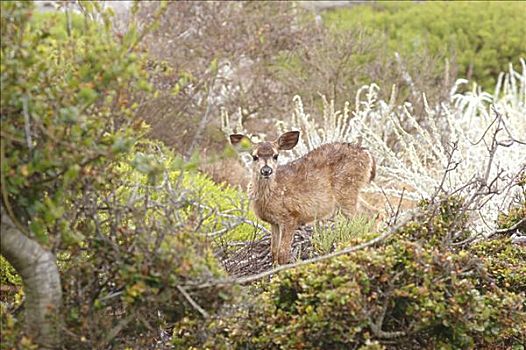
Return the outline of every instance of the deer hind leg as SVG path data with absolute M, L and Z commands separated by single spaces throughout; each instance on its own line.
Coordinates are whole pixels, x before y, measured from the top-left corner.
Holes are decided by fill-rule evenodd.
M 281 225 L 281 241 L 278 248 L 279 249 L 278 254 L 278 263 L 280 265 L 289 263 L 290 259 L 292 243 L 293 241 L 295 229 L 297 228 L 297 223 L 291 224 Z
M 271 224 L 271 250 L 272 262 L 275 263 L 277 262 L 277 259 L 279 251 L 280 242 L 281 240 L 280 229 L 279 225 L 275 224 Z

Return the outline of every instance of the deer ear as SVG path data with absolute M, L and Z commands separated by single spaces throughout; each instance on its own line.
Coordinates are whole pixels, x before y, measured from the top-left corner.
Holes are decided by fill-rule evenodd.
M 246 136 L 241 134 L 232 134 L 229 136 L 231 144 L 244 150 L 251 149 L 249 148 L 253 145 L 250 139 Z
M 278 138 L 277 143 L 279 150 L 289 150 L 295 147 L 299 140 L 300 131 L 290 131 L 283 134 Z

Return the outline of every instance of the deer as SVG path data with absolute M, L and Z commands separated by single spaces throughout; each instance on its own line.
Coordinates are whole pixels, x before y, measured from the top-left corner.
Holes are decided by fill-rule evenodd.
M 232 145 L 238 148 L 242 145 L 251 151 L 252 159 L 252 176 L 248 189 L 251 207 L 258 218 L 271 225 L 271 254 L 273 264 L 283 265 L 290 262 L 294 233 L 300 226 L 330 217 L 339 209 L 347 217 L 355 216 L 357 208 L 359 191 L 375 178 L 376 169 L 375 160 L 369 151 L 359 145 L 343 142 L 328 143 L 320 146 L 298 159 L 283 165 L 277 165 L 280 152 L 293 149 L 299 141 L 300 131 L 290 131 L 284 133 L 275 140 L 253 143 L 250 138 L 242 134 L 231 134 L 229 138 Z

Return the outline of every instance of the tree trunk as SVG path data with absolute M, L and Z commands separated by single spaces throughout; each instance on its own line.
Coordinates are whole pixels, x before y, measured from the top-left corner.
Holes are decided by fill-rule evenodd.
M 61 320 L 60 311 L 62 300 L 62 293 L 59 273 L 56 263 L 56 259 L 52 253 L 44 249 L 40 244 L 26 236 L 16 227 L 11 219 L 6 213 L 3 205 L 1 205 L 1 239 L 0 252 L 16 270 L 22 278 L 25 295 L 24 315 L 25 319 L 25 331 L 42 349 L 56 349 L 60 344 L 60 330 Z

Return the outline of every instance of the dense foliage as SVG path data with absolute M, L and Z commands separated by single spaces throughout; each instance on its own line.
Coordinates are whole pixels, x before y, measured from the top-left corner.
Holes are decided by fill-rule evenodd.
M 67 214 L 73 210 L 76 195 L 89 188 L 95 190 L 107 181 L 102 171 L 109 160 L 129 150 L 134 141 L 130 124 L 133 112 L 126 100 L 131 88 L 145 87 L 137 55 L 130 52 L 136 43 L 131 34 L 121 45 L 116 43 L 105 25 L 87 20 L 81 30 L 72 28 L 71 36 L 53 35 L 59 14 L 37 21 L 32 21 L 32 4 L 24 2 L 2 2 L 2 103 L 1 111 L 2 133 L 2 191 L 4 204 L 15 214 L 22 226 L 29 226 L 31 232 L 40 242 L 56 246 L 66 246 L 80 238 L 75 223 Z
M 398 52 L 403 55 L 413 52 L 427 52 L 433 55 L 439 54 L 454 57 L 458 65 L 459 77 L 475 81 L 487 89 L 492 89 L 495 85 L 498 74 L 506 70 L 509 62 L 519 66 L 518 58 L 526 56 L 526 28 L 522 24 L 526 22 L 526 4 L 519 2 L 423 2 L 419 3 L 387 2 L 377 3 L 372 6 L 365 5 L 325 12 L 324 17 L 328 25 L 339 30 L 347 30 L 358 27 L 364 27 L 372 31 L 378 31 L 388 36 L 388 45 L 392 52 Z
M 458 229 L 457 223 L 451 221 L 451 209 L 459 200 L 443 200 L 438 216 L 430 205 L 425 216 L 410 222 L 396 232 L 385 244 L 323 262 L 284 272 L 254 288 L 255 297 L 236 307 L 224 310 L 224 314 L 205 323 L 187 320 L 176 327 L 173 342 L 196 348 L 223 349 L 238 348 L 260 349 L 335 348 L 452 349 L 467 348 L 488 349 L 516 347 L 523 345 L 526 326 L 525 296 L 521 281 L 524 268 L 517 262 L 524 258 L 524 248 L 510 246 L 510 241 L 483 242 L 471 251 L 452 247 L 447 239 L 453 229 Z M 207 326 L 206 337 L 197 338 L 191 334 Z M 488 256 L 481 261 L 477 254 Z M 514 271 L 502 270 L 503 266 Z
M 135 50 L 141 34 L 132 28 L 119 40 L 112 34 L 109 15 L 95 3 L 83 3 L 86 18 L 65 30 L 57 29 L 68 24 L 65 12 L 33 17 L 33 5 L 28 2 L 2 2 L 2 105 L 1 109 L 2 137 L 2 202 L 21 231 L 52 250 L 58 258 L 62 283 L 64 314 L 63 344 L 67 348 L 101 348 L 113 343 L 140 342 L 136 338 L 139 333 L 144 335 L 141 341 L 151 342 L 146 335 L 157 330 L 160 324 L 172 322 L 188 312 L 188 297 L 177 286 L 188 280 L 217 278 L 223 274 L 208 247 L 206 235 L 197 235 L 203 218 L 215 209 L 204 209 L 193 204 L 201 200 L 202 187 L 206 185 L 216 193 L 228 194 L 228 189 L 221 190 L 200 175 L 186 176 L 196 165 L 191 162 L 184 162 L 173 155 L 156 153 L 159 146 L 135 144 L 145 127 L 134 118 L 134 111 L 149 89 L 140 53 Z M 19 325 L 23 323 L 23 315 L 13 318 L 12 312 L 19 304 L 9 300 L 2 307 L 2 349 L 31 347 L 31 334 L 21 334 Z M 214 309 L 228 297 L 228 292 L 200 293 L 206 309 Z M 8 264 L 2 259 L 2 282 L 18 284 Z M 236 198 L 224 197 L 231 210 L 242 200 L 236 191 Z M 203 224 L 207 228 L 223 229 L 221 221 L 210 220 Z

